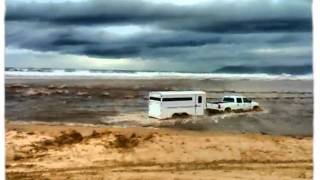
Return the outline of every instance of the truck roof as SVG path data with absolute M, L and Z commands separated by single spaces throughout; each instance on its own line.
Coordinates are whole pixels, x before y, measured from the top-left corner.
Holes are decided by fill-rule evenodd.
M 150 92 L 150 94 L 156 94 L 164 96 L 169 95 L 190 95 L 201 94 L 205 94 L 205 92 L 203 91 L 152 91 L 154 92 Z

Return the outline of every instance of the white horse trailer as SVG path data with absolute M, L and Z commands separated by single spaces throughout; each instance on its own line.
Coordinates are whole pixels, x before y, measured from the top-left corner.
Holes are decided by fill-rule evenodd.
M 176 114 L 178 115 L 182 114 L 195 115 L 203 115 L 206 107 L 206 93 L 202 91 L 159 91 L 155 92 L 149 92 L 149 110 L 148 115 L 155 118 L 162 119 L 170 118 Z

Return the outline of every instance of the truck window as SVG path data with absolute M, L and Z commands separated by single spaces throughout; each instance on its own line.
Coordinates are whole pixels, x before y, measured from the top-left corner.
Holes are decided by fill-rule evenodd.
M 160 101 L 160 98 L 156 97 L 150 97 L 149 99 L 151 100 Z
M 233 98 L 225 97 L 227 98 L 223 98 L 223 102 L 234 102 L 234 98 Z
M 198 96 L 198 103 L 202 103 L 202 96 Z
M 242 103 L 242 98 L 237 98 L 237 103 Z
M 251 103 L 252 101 L 251 100 L 247 98 L 243 98 L 244 103 Z

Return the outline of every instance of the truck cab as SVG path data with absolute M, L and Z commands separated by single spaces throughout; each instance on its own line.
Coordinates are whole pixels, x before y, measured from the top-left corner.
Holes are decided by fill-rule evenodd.
M 250 99 L 243 96 L 224 96 L 220 102 L 208 102 L 207 105 L 207 109 L 211 110 L 224 111 L 229 112 L 235 110 L 253 110 L 259 108 L 259 104 L 258 103 L 253 101 Z

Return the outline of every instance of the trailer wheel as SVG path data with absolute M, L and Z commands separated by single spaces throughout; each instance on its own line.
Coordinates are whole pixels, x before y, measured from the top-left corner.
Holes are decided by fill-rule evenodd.
M 172 116 L 172 118 L 176 119 L 177 117 L 178 119 L 179 115 L 178 113 L 174 113 Z
M 189 114 L 185 113 L 174 113 L 172 116 L 172 118 L 176 119 L 179 118 L 185 118 L 189 117 Z
M 231 111 L 231 109 L 232 108 L 229 107 L 225 108 L 225 112 L 228 113 L 232 112 Z
M 181 116 L 182 118 L 186 118 L 190 116 L 189 115 L 188 113 L 182 113 Z

